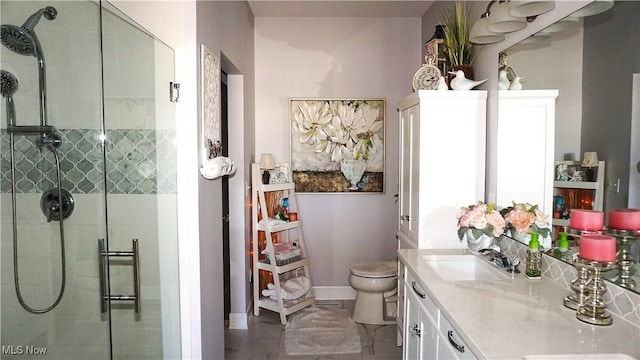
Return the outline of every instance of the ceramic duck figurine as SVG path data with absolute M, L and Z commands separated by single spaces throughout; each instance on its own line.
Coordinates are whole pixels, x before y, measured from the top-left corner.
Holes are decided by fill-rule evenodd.
M 442 76 L 440 76 L 437 86 L 437 90 L 449 90 L 449 89 L 448 85 L 447 85 L 444 77 Z
M 467 79 L 466 78 L 462 70 L 458 70 L 454 72 L 449 72 L 450 74 L 457 75 L 451 81 L 451 88 L 454 90 L 469 90 L 487 81 L 487 79 L 482 80 L 478 81 Z
M 518 76 L 514 78 L 510 85 L 509 90 L 521 90 L 522 88 L 522 84 L 520 80 L 521 80 L 525 77 L 520 77 Z
M 510 84 L 510 82 L 507 76 L 507 72 L 504 70 L 500 70 L 499 73 L 498 86 L 499 90 L 509 90 Z

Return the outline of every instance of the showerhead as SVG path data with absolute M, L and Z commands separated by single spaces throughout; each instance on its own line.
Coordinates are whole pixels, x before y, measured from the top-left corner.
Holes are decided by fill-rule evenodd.
M 2 96 L 6 98 L 6 105 L 7 123 L 8 127 L 15 124 L 15 107 L 12 96 L 15 94 L 18 89 L 19 84 L 17 78 L 13 74 L 9 72 L 4 70 L 0 70 L 0 92 Z
M 40 49 L 40 45 L 36 35 L 35 34 L 34 29 L 42 16 L 49 20 L 54 20 L 57 16 L 57 10 L 53 7 L 47 7 L 39 10 L 30 16 L 21 27 L 14 25 L 1 25 L 0 30 L 0 39 L 1 43 L 11 50 L 21 55 L 30 56 L 39 56 Z
M 0 91 L 2 96 L 9 98 L 13 96 L 18 89 L 19 84 L 17 78 L 13 74 L 9 72 L 4 70 L 0 70 Z

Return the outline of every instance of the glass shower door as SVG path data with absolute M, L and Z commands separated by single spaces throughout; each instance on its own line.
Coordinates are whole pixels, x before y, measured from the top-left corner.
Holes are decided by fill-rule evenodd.
M 174 104 L 169 101 L 169 82 L 173 81 L 174 57 L 173 50 L 150 35 L 106 2 L 1 0 L 0 4 L 2 92 L 0 100 L 0 212 L 1 228 L 0 267 L 1 289 L 0 294 L 2 359 L 156 359 L 180 357 L 179 294 L 177 256 L 175 114 Z
M 108 252 L 116 255 L 107 257 L 110 288 L 110 303 L 112 351 L 114 359 L 155 359 L 180 358 L 178 265 L 177 261 L 175 104 L 170 101 L 169 85 L 174 79 L 174 54 L 172 49 L 145 31 L 107 3 L 103 3 L 102 19 L 104 120 L 105 129 L 107 228 Z

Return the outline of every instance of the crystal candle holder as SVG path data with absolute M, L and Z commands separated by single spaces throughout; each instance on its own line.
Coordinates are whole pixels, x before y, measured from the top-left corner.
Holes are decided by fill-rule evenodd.
M 580 260 L 576 260 L 574 263 L 578 273 L 578 277 L 571 282 L 571 288 L 573 292 L 565 297 L 563 302 L 564 306 L 577 311 L 580 307 L 585 305 L 587 297 L 589 294 L 587 287 L 587 285 L 591 279 L 591 275 L 588 268 L 582 265 L 582 263 Z
M 617 266 L 616 262 L 601 262 L 578 258 L 576 264 L 580 263 L 582 269 L 587 269 L 590 278 L 587 282 L 585 290 L 589 293 L 584 303 L 577 308 L 576 314 L 576 318 L 581 321 L 594 325 L 612 325 L 613 319 L 609 313 L 605 310 L 606 305 L 603 299 L 603 295 L 607 291 L 606 286 L 602 278 L 602 273 Z
M 634 231 L 609 229 L 606 233 L 616 238 L 619 248 L 617 256 L 618 269 L 618 274 L 614 281 L 614 283 L 626 288 L 635 289 L 637 285 L 636 281 L 630 277 L 633 274 L 636 261 L 631 252 L 631 247 L 636 240 L 640 239 L 640 230 Z

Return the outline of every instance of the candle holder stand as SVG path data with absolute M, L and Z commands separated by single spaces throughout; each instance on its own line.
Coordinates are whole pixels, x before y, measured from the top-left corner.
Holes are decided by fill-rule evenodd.
M 619 246 L 619 250 L 617 256 L 617 262 L 619 266 L 618 274 L 614 281 L 614 283 L 626 288 L 635 289 L 637 285 L 636 281 L 630 277 L 634 274 L 635 260 L 631 252 L 631 247 L 636 240 L 640 239 L 640 230 L 633 231 L 610 229 L 607 234 L 615 237 Z
M 579 259 L 575 259 L 574 264 L 579 276 L 571 282 L 571 288 L 573 292 L 565 297 L 563 301 L 564 306 L 573 310 L 577 310 L 586 303 L 587 296 L 589 295 L 589 291 L 587 287 L 588 282 L 591 280 L 591 275 L 588 268 L 584 267 Z M 567 228 L 566 233 L 573 238 L 578 238 L 583 235 L 588 234 L 601 234 L 603 231 L 581 230 L 571 228 Z
M 607 291 L 606 286 L 602 278 L 602 273 L 617 266 L 616 262 L 601 262 L 578 258 L 576 262 L 581 264 L 582 268 L 586 268 L 590 274 L 590 278 L 586 285 L 586 290 L 588 291 L 588 295 L 584 304 L 578 307 L 576 314 L 576 318 L 581 321 L 594 325 L 610 325 L 614 322 L 610 314 L 605 311 L 606 304 L 603 299 L 603 295 Z
M 596 234 L 604 234 L 604 230 L 580 230 L 571 228 L 567 228 L 565 232 L 571 237 L 576 237 L 578 238 L 583 235 Z
M 564 306 L 573 310 L 577 311 L 580 307 L 585 305 L 587 297 L 589 294 L 587 286 L 591 278 L 588 268 L 582 265 L 582 263 L 578 258 L 574 263 L 578 273 L 578 277 L 571 282 L 571 288 L 573 292 L 566 296 L 563 301 Z

